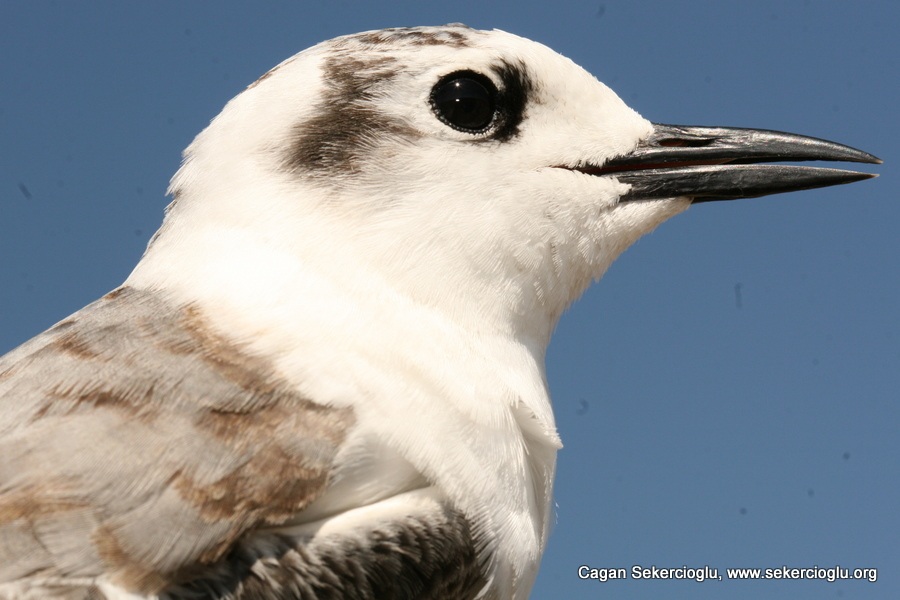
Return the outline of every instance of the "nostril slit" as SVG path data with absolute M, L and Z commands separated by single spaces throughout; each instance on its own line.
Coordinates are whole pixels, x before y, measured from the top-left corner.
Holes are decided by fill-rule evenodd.
M 658 141 L 657 144 L 665 148 L 702 148 L 715 142 L 715 140 L 711 138 L 666 138 Z
M 659 141 L 658 145 L 662 147 L 704 147 L 711 144 L 716 140 L 709 138 L 696 138 L 692 139 L 684 138 L 667 138 Z

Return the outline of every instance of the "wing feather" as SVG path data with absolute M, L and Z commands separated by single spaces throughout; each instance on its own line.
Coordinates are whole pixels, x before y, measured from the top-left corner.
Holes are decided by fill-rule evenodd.
M 248 530 L 286 522 L 326 489 L 335 456 L 355 418 L 351 409 L 322 406 L 304 397 L 278 375 L 267 359 L 252 355 L 217 331 L 194 306 L 177 306 L 153 292 L 120 287 L 0 359 L 0 578 L 0 582 L 31 578 L 89 578 L 104 575 L 117 584 L 142 593 L 153 593 L 220 560 Z

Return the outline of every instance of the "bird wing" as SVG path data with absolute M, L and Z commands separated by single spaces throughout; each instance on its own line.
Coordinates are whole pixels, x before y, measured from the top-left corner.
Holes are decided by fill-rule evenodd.
M 269 361 L 246 351 L 215 330 L 196 307 L 175 304 L 157 293 L 124 287 L 115 290 L 0 359 L 0 583 L 35 577 L 60 580 L 102 576 L 128 589 L 151 593 L 221 559 L 242 535 L 255 528 L 282 524 L 324 492 L 338 450 L 354 420 L 352 409 L 323 406 L 310 401 L 278 375 Z

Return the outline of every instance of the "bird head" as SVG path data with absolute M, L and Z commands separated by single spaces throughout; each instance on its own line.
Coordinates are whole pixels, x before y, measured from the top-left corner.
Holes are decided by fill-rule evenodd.
M 545 343 L 560 313 L 635 240 L 698 200 L 745 197 L 856 180 L 869 175 L 832 170 L 743 164 L 765 160 L 848 160 L 875 162 L 874 157 L 833 143 L 768 131 L 664 126 L 645 120 L 587 71 L 543 45 L 500 31 L 479 31 L 457 26 L 383 30 L 337 38 L 304 51 L 274 68 L 231 101 L 186 151 L 184 164 L 171 183 L 172 202 L 165 225 L 151 245 L 148 257 L 176 243 L 180 263 L 187 254 L 220 255 L 213 233 L 241 235 L 285 258 L 347 281 L 342 286 L 376 278 L 398 294 L 474 327 L 495 327 Z

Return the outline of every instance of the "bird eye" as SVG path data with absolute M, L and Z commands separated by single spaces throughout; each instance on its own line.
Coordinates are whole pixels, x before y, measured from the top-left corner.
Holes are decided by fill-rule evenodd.
M 497 89 L 488 77 L 472 72 L 455 72 L 441 79 L 433 89 L 431 95 L 431 104 L 438 118 L 450 127 L 470 133 L 480 133 L 487 129 L 492 123 L 497 112 Z

